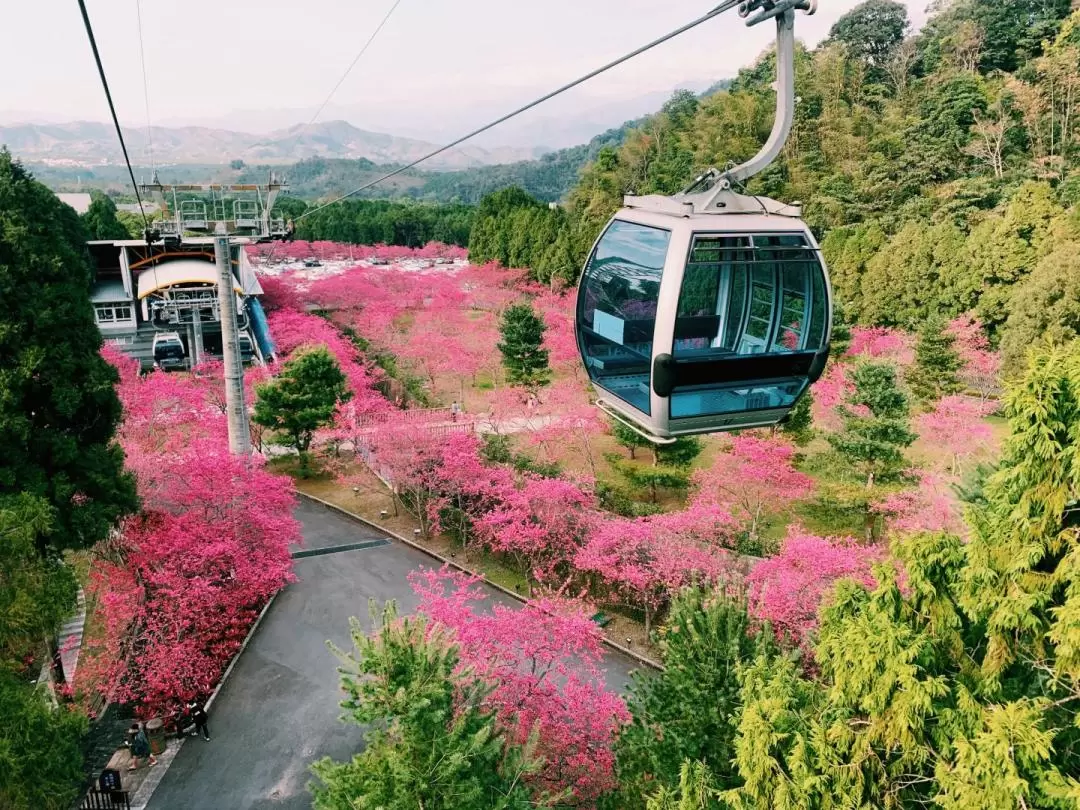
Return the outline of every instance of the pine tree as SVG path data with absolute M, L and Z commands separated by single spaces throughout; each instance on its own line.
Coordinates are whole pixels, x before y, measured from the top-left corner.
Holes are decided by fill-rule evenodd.
M 654 446 L 654 460 L 656 465 L 666 465 L 672 467 L 685 469 L 690 467 L 703 450 L 702 440 L 694 436 L 678 437 L 672 444 L 659 444 Z
M 838 301 L 834 304 L 832 328 L 830 343 L 830 360 L 834 362 L 838 361 L 846 355 L 851 343 L 851 326 L 845 306 Z
M 791 438 L 795 443 L 801 446 L 808 444 L 813 439 L 813 396 L 811 391 L 807 390 L 805 394 L 801 397 L 784 421 L 779 426 L 780 431 Z
M 932 401 L 962 390 L 958 375 L 963 363 L 954 347 L 955 338 L 946 331 L 946 322 L 939 316 L 930 316 L 919 331 L 915 352 L 915 365 L 909 374 L 908 379 L 914 393 L 922 399 Z
M 910 419 L 908 399 L 904 392 L 898 388 L 895 368 L 889 363 L 862 362 L 856 366 L 852 374 L 854 390 L 840 410 L 845 424 L 841 432 L 827 435 L 828 441 L 842 456 L 865 476 L 868 484 L 896 479 L 906 465 L 903 450 L 911 445 L 917 437 L 909 428 Z
M 616 745 L 617 765 L 620 789 L 611 806 L 621 808 L 645 808 L 647 796 L 659 789 L 677 789 L 684 763 L 697 762 L 709 768 L 715 786 L 729 789 L 740 782 L 732 764 L 739 699 L 738 668 L 753 661 L 757 655 L 774 651 L 771 631 L 752 626 L 743 600 L 701 588 L 689 588 L 676 598 L 662 633 L 661 650 L 664 668 L 660 674 L 634 674 L 628 704 L 633 720 L 624 729 Z
M 639 432 L 629 427 L 621 421 L 616 419 L 610 419 L 610 427 L 613 437 L 618 444 L 628 449 L 631 459 L 636 459 L 636 450 L 640 448 L 652 447 L 652 443 Z
M 319 781 L 312 788 L 317 810 L 350 810 L 361 807 L 401 810 L 522 810 L 551 805 L 550 797 L 539 797 L 535 803 L 521 778 L 537 772 L 539 762 L 535 754 L 535 735 L 523 746 L 511 745 L 497 727 L 496 717 L 483 703 L 492 688 L 478 681 L 468 670 L 459 670 L 459 651 L 442 629 L 428 628 L 424 617 L 399 619 L 391 602 L 379 617 L 371 607 L 377 633 L 370 638 L 356 618 L 350 624 L 355 653 L 347 653 L 330 645 L 343 664 L 340 668 L 346 721 L 368 728 L 364 750 L 342 764 L 325 757 L 311 767 Z
M 123 471 L 123 455 L 113 436 L 122 411 L 114 389 L 119 375 L 99 354 L 102 337 L 94 321 L 90 292 L 92 273 L 85 254 L 85 234 L 75 212 L 29 174 L 6 150 L 0 150 L 0 321 L 0 495 L 25 493 L 44 499 L 54 512 L 49 529 L 37 538 L 38 549 L 87 547 L 106 537 L 119 518 L 138 507 L 133 478 Z
M 502 355 L 508 378 L 511 383 L 531 387 L 537 387 L 545 384 L 550 380 L 549 351 L 543 348 L 543 340 L 546 327 L 529 304 L 514 304 L 504 311 L 500 326 L 502 341 L 497 345 Z
M 324 345 L 300 353 L 286 362 L 280 374 L 272 380 L 256 387 L 257 397 L 254 413 L 254 422 L 275 431 L 288 442 L 288 446 L 298 450 L 301 475 L 307 475 L 310 445 L 315 431 L 329 423 L 338 404 L 351 398 L 346 379 L 340 368 Z

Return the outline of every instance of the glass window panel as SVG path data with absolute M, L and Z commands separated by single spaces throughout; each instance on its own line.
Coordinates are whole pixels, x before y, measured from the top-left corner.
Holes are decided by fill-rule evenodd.
M 650 378 L 653 338 L 660 284 L 671 233 L 662 229 L 616 220 L 608 228 L 599 242 L 586 268 L 578 311 L 579 333 L 587 368 L 593 381 L 610 393 L 624 400 L 646 414 L 650 413 Z
M 768 384 L 748 385 L 744 383 L 724 386 L 706 386 L 677 389 L 672 395 L 670 405 L 671 418 L 676 419 L 749 411 L 768 410 L 791 407 L 808 383 L 804 380 L 788 380 Z

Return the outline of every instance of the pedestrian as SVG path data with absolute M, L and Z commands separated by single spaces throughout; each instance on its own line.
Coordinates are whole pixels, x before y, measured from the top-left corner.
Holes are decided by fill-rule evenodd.
M 204 707 L 193 700 L 188 703 L 187 708 L 189 718 L 195 723 L 195 729 L 190 736 L 196 736 L 201 729 L 205 741 L 211 741 L 208 731 L 208 717 Z
M 145 726 L 141 723 L 137 723 L 132 729 L 137 729 L 131 744 L 132 759 L 128 771 L 135 771 L 138 767 L 139 759 L 145 757 L 149 758 L 149 765 L 153 766 L 157 764 L 156 758 L 151 751 L 149 739 L 146 733 Z
M 452 402 L 451 411 L 452 421 L 455 422 L 458 420 L 458 416 L 460 411 L 460 406 L 456 400 Z

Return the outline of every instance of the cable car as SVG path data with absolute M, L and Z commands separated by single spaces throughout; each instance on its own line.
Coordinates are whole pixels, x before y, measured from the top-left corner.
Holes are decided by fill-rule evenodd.
M 827 363 L 832 319 L 831 287 L 820 247 L 801 218 L 801 207 L 734 191 L 733 185 L 761 171 L 777 157 L 790 131 L 794 105 L 792 11 L 778 16 L 778 108 L 772 135 L 755 158 L 727 172 L 709 170 L 682 193 L 672 196 L 629 196 L 598 238 L 584 269 L 578 291 L 576 321 L 581 358 L 599 395 L 597 406 L 656 443 L 671 443 L 677 436 L 777 425 L 789 414 L 811 383 L 820 377 Z

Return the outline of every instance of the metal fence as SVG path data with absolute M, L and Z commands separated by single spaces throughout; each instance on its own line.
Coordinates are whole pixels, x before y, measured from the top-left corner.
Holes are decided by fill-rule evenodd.
M 90 788 L 78 806 L 79 810 L 130 810 L 131 806 L 129 792 L 124 790 L 102 790 L 95 786 Z

